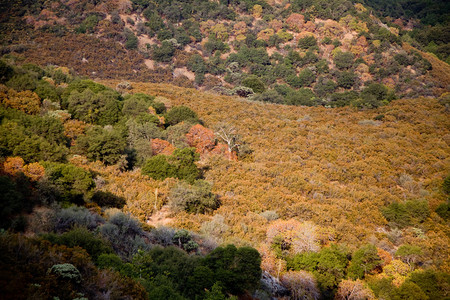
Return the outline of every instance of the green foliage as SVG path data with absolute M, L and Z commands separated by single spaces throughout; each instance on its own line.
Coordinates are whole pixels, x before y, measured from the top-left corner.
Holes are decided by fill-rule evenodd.
M 118 163 L 121 158 L 125 153 L 126 142 L 121 132 L 113 128 L 103 128 L 96 126 L 92 126 L 87 132 L 85 136 L 80 136 L 77 141 L 77 150 L 82 154 L 86 156 L 89 160 L 94 161 L 98 160 L 101 161 L 107 165 Z
M 27 73 L 18 75 L 20 74 L 15 75 L 8 81 L 6 83 L 7 86 L 17 91 L 21 91 L 30 90 L 32 91 L 36 89 L 37 83 L 37 78 L 32 76 Z
M 90 200 L 93 202 L 97 203 L 99 206 L 104 207 L 112 207 L 121 208 L 126 204 L 126 200 L 122 197 L 120 197 L 110 192 L 99 191 L 95 191 Z
M 450 196 L 450 175 L 448 176 L 444 179 L 444 180 L 442 184 L 442 189 L 444 193 Z
M 1 60 L 0 61 L 0 83 L 5 83 L 9 80 L 14 76 L 14 69 L 8 64 Z
M 178 246 L 188 252 L 196 251 L 197 250 L 199 246 L 192 237 L 191 233 L 184 229 L 180 230 L 179 230 L 174 234 L 173 239 L 174 244 L 178 244 Z
M 204 265 L 214 272 L 213 278 L 215 282 L 221 282 L 225 290 L 235 295 L 243 294 L 246 291 L 252 291 L 258 287 L 261 276 L 261 266 L 260 268 L 261 259 L 259 254 L 255 249 L 248 247 L 237 248 L 233 245 L 229 245 L 225 247 L 218 247 L 205 257 L 204 261 Z
M 165 114 L 166 123 L 170 125 L 174 125 L 184 121 L 194 122 L 194 123 L 198 122 L 198 118 L 196 113 L 189 108 L 185 106 L 175 106 Z
M 359 95 L 356 91 L 346 91 L 348 92 L 337 93 L 333 93 L 330 97 L 330 99 L 329 104 L 333 107 L 341 107 L 349 105 L 349 104 L 358 99 Z
M 176 172 L 175 167 L 171 165 L 168 161 L 167 156 L 161 154 L 153 157 L 147 160 L 141 170 L 142 174 L 146 175 L 156 180 L 164 180 L 165 178 L 176 177 Z
M 337 78 L 337 80 L 338 86 L 343 88 L 348 89 L 352 88 L 354 86 L 357 79 L 357 75 L 354 72 L 350 71 L 345 71 L 338 73 Z
M 64 263 L 66 264 L 58 264 L 54 265 L 49 269 L 49 273 L 52 273 L 61 278 L 64 280 L 67 280 L 72 281 L 76 283 L 81 283 L 82 276 L 78 269 L 73 265 L 68 263 Z
M 73 248 L 73 247 L 78 246 L 86 250 L 89 255 L 95 260 L 102 254 L 108 254 L 112 252 L 111 247 L 103 240 L 95 234 L 91 232 L 87 229 L 82 227 L 76 227 L 71 230 L 60 235 L 52 233 L 43 236 L 43 238 L 49 241 L 54 244 L 63 245 Z
M 335 53 L 333 59 L 336 66 L 340 69 L 349 69 L 353 65 L 355 57 L 353 53 L 349 52 L 345 52 L 339 51 Z
M 24 175 L 20 175 L 15 178 L 10 178 L 6 176 L 0 176 L 0 190 L 2 191 L 0 194 L 0 228 L 6 229 L 13 227 L 16 216 L 22 212 L 29 212 L 31 209 L 37 202 L 32 193 L 32 187 Z M 23 228 L 11 228 L 14 230 L 19 230 Z
M 176 211 L 185 211 L 189 213 L 203 213 L 210 212 L 218 208 L 220 204 L 219 200 L 217 195 L 213 194 L 211 190 L 212 186 L 207 182 L 202 180 L 198 180 L 192 185 L 187 184 L 189 183 L 183 182 L 179 182 L 170 192 L 170 204 L 172 208 Z
M 448 294 L 448 285 L 450 282 L 450 274 L 439 271 L 437 271 L 430 269 L 426 270 L 419 270 L 412 272 L 407 280 L 419 286 L 429 299 L 444 299 Z
M 126 41 L 125 44 L 125 48 L 129 50 L 133 49 L 137 49 L 138 45 L 138 39 L 132 31 L 128 29 L 129 30 L 125 29 L 124 32 L 125 37 Z
M 302 88 L 296 91 L 292 91 L 287 94 L 286 99 L 287 104 L 296 105 L 298 105 L 313 106 L 317 104 L 314 100 L 315 100 L 315 94 L 310 89 Z
M 242 81 L 242 85 L 246 87 L 250 88 L 256 93 L 260 93 L 264 92 L 266 88 L 265 87 L 264 83 L 256 76 L 254 75 L 250 75 Z
M 393 203 L 386 207 L 382 209 L 382 214 L 393 226 L 397 226 L 401 228 L 424 222 L 430 214 L 427 200 L 420 201 L 416 200 L 410 200 L 404 203 Z
M 172 43 L 168 41 L 164 40 L 161 45 L 160 47 L 156 46 L 153 48 L 152 55 L 153 59 L 159 62 L 171 62 L 176 49 Z
M 94 182 L 90 173 L 82 168 L 70 164 L 54 163 L 45 162 L 44 165 L 47 184 L 56 195 L 58 201 L 65 201 L 71 203 L 81 204 L 84 203 L 84 198 L 89 191 L 95 186 Z
M 276 103 L 280 104 L 284 102 L 284 100 L 282 96 L 277 93 L 277 91 L 272 89 L 273 90 L 268 90 L 260 94 L 257 94 L 252 97 L 252 100 L 266 102 Z
M 134 94 L 126 98 L 123 102 L 122 113 L 127 116 L 131 116 L 135 117 L 141 114 L 149 113 L 149 108 L 153 103 L 152 99 L 151 97 L 144 94 Z
M 116 92 L 111 90 L 103 90 L 95 94 L 90 88 L 86 88 L 81 93 L 76 90 L 72 91 L 67 99 L 69 113 L 70 112 L 73 117 L 86 122 L 89 123 L 101 125 L 115 124 L 121 117 L 122 104 L 119 100 L 120 95 Z
M 322 291 L 327 293 L 332 290 L 337 288 L 338 283 L 344 278 L 346 269 L 348 263 L 347 254 L 345 250 L 334 244 L 329 247 L 325 247 L 318 253 L 311 252 L 298 254 L 294 256 L 292 260 L 288 261 L 288 267 L 294 270 L 305 270 L 313 273 L 317 280 Z
M 382 263 L 382 261 L 378 255 L 376 247 L 371 244 L 360 247 L 353 255 L 352 258 L 351 263 L 348 269 L 348 274 L 350 278 L 355 279 L 360 279 L 364 278 L 366 274 L 370 274 L 374 269 L 380 267 Z
M 214 54 L 215 51 L 224 51 L 228 50 L 228 46 L 223 42 L 222 41 L 211 36 L 210 36 L 204 46 L 204 47 L 208 54 Z
M 298 44 L 299 47 L 303 49 L 308 49 L 312 47 L 317 46 L 317 41 L 315 37 L 311 35 L 309 35 L 303 38 L 299 39 Z

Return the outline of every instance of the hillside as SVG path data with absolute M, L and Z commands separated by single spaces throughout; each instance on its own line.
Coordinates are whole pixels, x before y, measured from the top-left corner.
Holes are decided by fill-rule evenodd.
M 278 1 L 248 0 L 209 1 L 195 0 L 80 0 L 62 1 L 0 0 L 0 294 L 2 299 L 260 299 L 446 299 L 450 297 L 450 117 L 450 70 L 445 32 L 448 21 L 445 1 L 427 5 L 425 0 L 403 1 L 366 0 L 363 4 L 345 0 Z
M 296 105 L 307 105 L 377 107 L 397 98 L 412 98 L 420 96 L 439 96 L 448 90 L 449 80 L 435 80 L 430 71 L 433 67 L 429 60 L 415 48 L 401 47 L 406 42 L 427 51 L 438 51 L 431 46 L 421 45 L 413 37 L 412 28 L 390 19 L 384 23 L 365 6 L 344 0 L 308 2 L 294 1 L 290 3 L 255 1 L 204 2 L 190 1 L 183 3 L 164 1 L 101 1 L 93 3 L 84 0 L 60 3 L 50 1 L 40 5 L 23 1 L 14 6 L 10 1 L 3 1 L 4 12 L 1 17 L 4 29 L 1 37 L 2 53 L 17 56 L 28 62 L 44 65 L 51 64 L 72 68 L 76 73 L 94 78 L 124 79 L 162 83 L 172 82 L 176 85 L 214 91 L 224 94 L 255 95 L 255 100 Z M 444 34 L 441 41 L 434 38 L 442 60 L 448 44 Z M 402 20 L 406 22 L 409 15 L 405 14 Z M 178 12 L 172 8 L 184 7 Z M 369 1 L 368 5 L 380 5 Z M 425 40 L 419 35 L 418 40 Z

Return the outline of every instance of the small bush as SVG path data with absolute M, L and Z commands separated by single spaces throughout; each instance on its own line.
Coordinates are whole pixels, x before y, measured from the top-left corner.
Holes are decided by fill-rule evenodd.
M 185 211 L 191 213 L 201 213 L 210 212 L 218 208 L 220 204 L 219 200 L 217 196 L 211 192 L 211 185 L 207 182 L 202 180 L 198 180 L 192 185 L 182 182 L 178 183 L 170 192 L 170 200 L 169 205 L 176 211 Z

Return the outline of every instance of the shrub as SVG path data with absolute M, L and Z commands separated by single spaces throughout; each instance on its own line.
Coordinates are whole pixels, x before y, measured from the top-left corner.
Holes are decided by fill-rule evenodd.
M 126 203 L 126 202 L 125 198 L 117 196 L 109 192 L 97 191 L 96 191 L 91 198 L 91 202 L 92 201 L 103 207 L 111 207 L 122 208 Z
M 52 188 L 54 193 L 57 195 L 60 201 L 66 201 L 71 203 L 82 204 L 84 201 L 84 197 L 95 185 L 95 184 L 90 173 L 82 168 L 70 164 L 54 163 L 44 163 L 46 180 L 48 187 Z
M 78 246 L 85 249 L 88 254 L 95 260 L 102 254 L 111 253 L 112 251 L 111 247 L 107 243 L 85 228 L 81 227 L 76 227 L 71 230 L 60 235 L 56 234 L 48 234 L 43 236 L 44 239 L 49 240 L 52 244 L 64 245 L 71 248 Z
M 308 49 L 312 47 L 317 46 L 317 41 L 315 37 L 311 35 L 309 35 L 303 38 L 299 39 L 298 44 L 299 47 L 303 49 Z
M 57 211 L 55 217 L 54 231 L 59 232 L 64 232 L 75 226 L 85 227 L 91 230 L 95 229 L 98 225 L 104 222 L 102 218 L 99 215 L 91 213 L 88 209 L 83 207 L 71 206 L 71 207 Z
M 220 204 L 217 196 L 211 192 L 211 184 L 207 183 L 208 182 L 202 180 L 198 180 L 192 185 L 182 182 L 178 183 L 171 191 L 169 196 L 170 200 L 169 205 L 176 211 L 185 211 L 191 213 L 201 213 L 210 212 L 218 208 Z
M 161 154 L 153 157 L 147 160 L 141 170 L 142 174 L 146 175 L 156 180 L 163 180 L 170 177 L 176 177 L 176 169 L 172 165 L 167 162 L 167 156 Z
M 73 265 L 68 263 L 64 263 L 66 264 L 58 264 L 54 265 L 50 268 L 48 272 L 51 274 L 52 273 L 66 280 L 72 281 L 76 283 L 81 283 L 82 276 L 78 269 Z
M 360 248 L 354 253 L 348 270 L 349 276 L 354 279 L 362 279 L 366 274 L 370 274 L 372 270 L 382 265 L 382 261 L 378 255 L 377 248 L 373 245 L 369 244 Z
M 242 81 L 242 85 L 246 87 L 250 88 L 256 93 L 260 93 L 264 92 L 266 88 L 265 88 L 264 84 L 258 77 L 254 75 L 250 75 Z
M 347 52 L 337 51 L 334 55 L 333 60 L 334 58 L 334 62 L 337 68 L 342 69 L 348 69 L 351 67 L 352 67 L 354 60 L 355 57 L 353 53 L 349 52 Z
M 168 112 L 165 114 L 166 123 L 170 125 L 174 125 L 179 123 L 183 121 L 188 121 L 196 123 L 198 120 L 197 114 L 189 108 L 185 106 L 175 106 Z

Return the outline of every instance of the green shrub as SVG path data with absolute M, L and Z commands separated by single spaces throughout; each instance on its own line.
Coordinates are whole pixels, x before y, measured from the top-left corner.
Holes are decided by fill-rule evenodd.
M 317 41 L 315 37 L 311 35 L 309 35 L 303 38 L 299 39 L 298 44 L 299 47 L 303 49 L 308 49 L 312 47 L 317 46 Z
M 89 255 L 95 260 L 102 254 L 107 254 L 112 252 L 111 247 L 103 240 L 85 228 L 81 227 L 76 227 L 71 230 L 60 235 L 54 234 L 48 234 L 43 236 L 44 239 L 48 240 L 54 244 L 64 245 L 71 248 L 78 246 L 86 250 Z
M 125 198 L 114 195 L 113 193 L 100 191 L 96 191 L 91 198 L 91 201 L 97 203 L 99 206 L 104 207 L 111 207 L 122 208 L 126 203 L 126 202 Z
M 174 125 L 179 123 L 183 121 L 198 122 L 198 118 L 196 113 L 189 108 L 185 106 L 175 106 L 165 114 L 166 123 L 170 125 Z
M 201 213 L 210 212 L 218 208 L 220 204 L 217 196 L 211 192 L 212 185 L 202 180 L 198 180 L 192 185 L 187 184 L 189 183 L 181 182 L 179 183 L 171 190 L 169 198 L 171 207 L 176 211 L 185 211 L 191 213 Z
M 176 171 L 175 167 L 170 164 L 167 160 L 167 156 L 163 155 L 157 155 L 147 160 L 141 170 L 142 174 L 146 175 L 156 180 L 163 180 L 172 177 L 176 177 Z
M 250 75 L 242 81 L 242 85 L 244 86 L 252 89 L 254 93 L 260 93 L 264 92 L 266 88 L 265 87 L 264 83 L 256 76 L 254 75 Z

